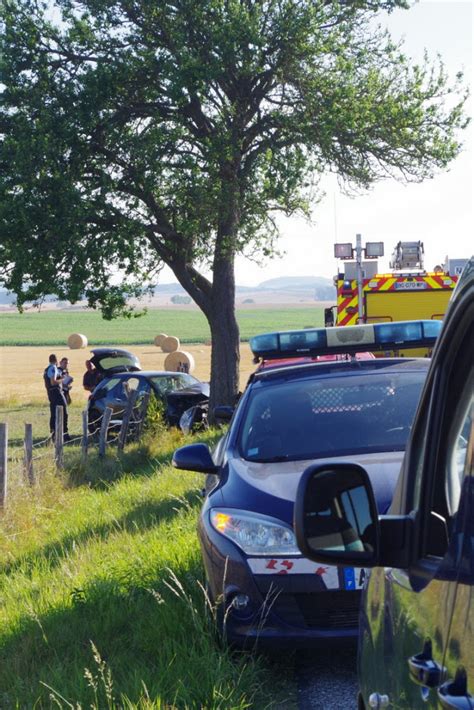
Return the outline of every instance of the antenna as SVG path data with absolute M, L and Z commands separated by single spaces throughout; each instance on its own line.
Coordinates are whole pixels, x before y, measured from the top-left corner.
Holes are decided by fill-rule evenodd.
M 336 194 L 335 190 L 333 193 L 333 201 L 334 221 L 334 241 L 337 242 L 338 240 L 338 234 L 337 215 Z

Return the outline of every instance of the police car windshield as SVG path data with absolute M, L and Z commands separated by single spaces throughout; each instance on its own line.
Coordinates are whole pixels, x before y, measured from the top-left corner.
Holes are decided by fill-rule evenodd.
M 327 377 L 315 379 L 301 379 L 268 384 L 251 392 L 239 435 L 239 451 L 245 459 L 260 462 L 306 459 L 362 453 L 404 450 L 426 373 L 422 371 L 395 372 L 374 372 L 341 377 Z

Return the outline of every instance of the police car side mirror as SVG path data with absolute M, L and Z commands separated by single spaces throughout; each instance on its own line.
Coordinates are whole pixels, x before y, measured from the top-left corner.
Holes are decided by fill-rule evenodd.
M 210 474 L 217 474 L 219 469 L 214 463 L 209 448 L 203 444 L 191 444 L 175 450 L 172 460 L 172 464 L 175 468 Z
M 366 471 L 358 465 L 345 463 L 337 463 L 330 465 L 313 465 L 306 469 L 299 483 L 294 512 L 294 528 L 297 542 L 303 554 L 309 559 L 326 564 L 350 564 L 367 567 L 375 566 L 378 560 L 380 535 L 377 509 L 371 484 Z

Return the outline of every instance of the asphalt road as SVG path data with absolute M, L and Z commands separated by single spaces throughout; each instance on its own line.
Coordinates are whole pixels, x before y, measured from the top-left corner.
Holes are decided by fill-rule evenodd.
M 356 651 L 355 647 L 348 649 L 326 649 L 318 651 L 298 651 L 295 661 L 295 667 L 298 691 L 297 690 L 298 710 L 355 710 L 357 706 L 357 694 Z

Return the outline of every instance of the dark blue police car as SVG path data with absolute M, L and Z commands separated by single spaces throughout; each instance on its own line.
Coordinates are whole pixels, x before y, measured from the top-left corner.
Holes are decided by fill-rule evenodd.
M 434 321 L 319 329 L 267 334 L 253 338 L 250 345 L 256 357 L 266 360 L 295 358 L 293 364 L 260 369 L 251 378 L 235 412 L 227 432 L 213 453 L 201 443 L 177 449 L 172 460 L 175 467 L 209 474 L 206 497 L 199 523 L 199 532 L 210 597 L 219 606 L 221 623 L 229 640 L 237 645 L 285 643 L 311 645 L 323 640 L 355 638 L 357 634 L 360 592 L 365 576 L 364 566 L 319 564 L 304 557 L 297 546 L 293 530 L 293 508 L 301 475 L 311 462 L 356 461 L 366 468 L 375 491 L 379 513 L 384 513 L 390 505 L 405 446 L 429 363 L 427 359 L 389 358 L 358 359 L 355 354 L 362 351 L 389 351 L 403 347 L 433 346 L 441 324 Z M 320 362 L 301 362 L 301 358 L 326 357 Z

